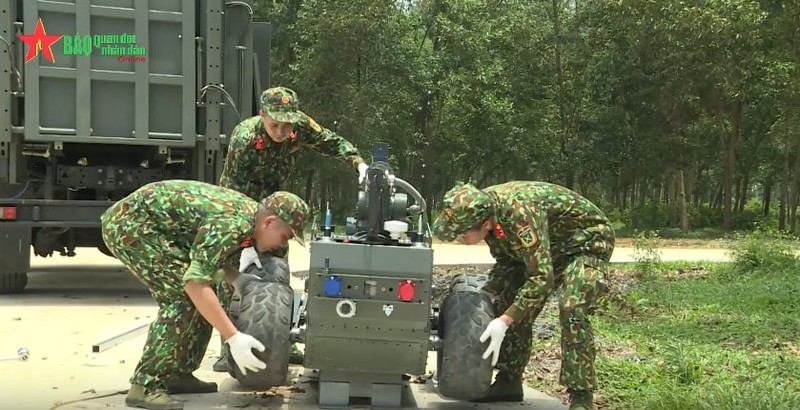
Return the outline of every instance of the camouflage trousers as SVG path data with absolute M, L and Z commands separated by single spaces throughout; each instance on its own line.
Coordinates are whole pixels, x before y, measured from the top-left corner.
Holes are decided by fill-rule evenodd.
M 209 343 L 213 329 L 202 316 L 185 293 L 182 278 L 189 265 L 178 253 L 182 253 L 153 231 L 147 232 L 147 224 L 142 222 L 146 216 L 138 217 L 142 213 L 126 203 L 117 202 L 111 210 L 102 216 L 102 237 L 109 250 L 147 287 L 158 308 L 157 318 L 151 323 L 141 357 L 130 380 L 131 384 L 143 386 L 148 393 L 166 390 L 165 382 L 171 378 L 191 374 L 199 368 Z M 226 311 L 229 298 L 219 290 L 228 285 L 223 281 L 215 287 L 222 306 Z
M 562 356 L 559 382 L 571 390 L 593 390 L 597 387 L 594 366 L 596 352 L 592 327 L 590 319 L 598 300 L 606 290 L 604 262 L 606 255 L 599 257 L 590 253 L 581 253 L 567 256 L 554 254 L 554 266 L 555 286 L 553 291 L 562 290 L 558 301 Z M 542 310 L 529 312 L 524 319 L 513 323 L 509 328 L 503 341 L 496 368 L 510 376 L 521 377 L 530 359 L 534 322 Z M 527 278 L 525 265 L 521 263 L 497 264 L 492 269 L 489 280 L 483 289 L 494 295 L 496 312 L 502 312 L 512 304 L 519 288 L 523 285 Z

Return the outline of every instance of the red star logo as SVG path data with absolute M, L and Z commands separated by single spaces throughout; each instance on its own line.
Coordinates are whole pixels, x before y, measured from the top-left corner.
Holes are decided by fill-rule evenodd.
M 36 28 L 33 34 L 17 34 L 17 37 L 28 45 L 28 52 L 25 59 L 25 63 L 26 63 L 33 59 L 41 49 L 43 57 L 54 63 L 54 57 L 52 51 L 51 46 L 60 39 L 63 35 L 46 35 L 41 18 L 39 18 Z

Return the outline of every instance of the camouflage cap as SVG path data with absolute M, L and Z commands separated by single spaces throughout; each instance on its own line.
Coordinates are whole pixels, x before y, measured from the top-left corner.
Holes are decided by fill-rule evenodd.
M 434 235 L 443 241 L 448 242 L 455 240 L 460 235 L 477 226 L 492 214 L 493 201 L 491 196 L 469 183 L 459 183 L 445 194 L 443 200 L 444 208 L 434 222 L 433 231 Z
M 296 195 L 290 192 L 284 191 L 277 191 L 260 202 L 267 209 L 271 211 L 291 227 L 294 234 L 294 238 L 303 246 L 305 246 L 304 235 L 304 230 L 310 211 L 309 207 L 306 202 Z
M 277 122 L 294 124 L 304 118 L 299 112 L 299 104 L 296 92 L 286 87 L 274 87 L 266 90 L 261 94 L 260 101 L 261 108 L 265 113 L 271 117 Z

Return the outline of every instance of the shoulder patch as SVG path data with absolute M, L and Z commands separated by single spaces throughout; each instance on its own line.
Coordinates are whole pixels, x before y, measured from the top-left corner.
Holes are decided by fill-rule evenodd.
M 518 229 L 515 233 L 519 240 L 522 247 L 528 248 L 537 246 L 539 243 L 539 239 L 537 235 L 533 231 L 530 225 L 524 225 Z
M 315 132 L 320 133 L 322 130 L 321 126 L 314 120 L 310 117 L 308 117 L 308 124 L 311 129 Z

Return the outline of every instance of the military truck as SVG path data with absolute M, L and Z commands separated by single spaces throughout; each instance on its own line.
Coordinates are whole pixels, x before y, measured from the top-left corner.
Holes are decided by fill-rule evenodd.
M 26 286 L 32 250 L 37 257 L 74 256 L 78 247 L 96 247 L 108 255 L 99 230 L 99 216 L 110 204 L 150 181 L 174 178 L 193 179 L 217 184 L 229 134 L 239 120 L 256 113 L 259 92 L 269 85 L 270 23 L 254 21 L 252 1 L 196 0 L 137 1 L 133 0 L 13 0 L 0 2 L 0 36 L 3 43 L 0 82 L 0 293 L 22 292 Z

